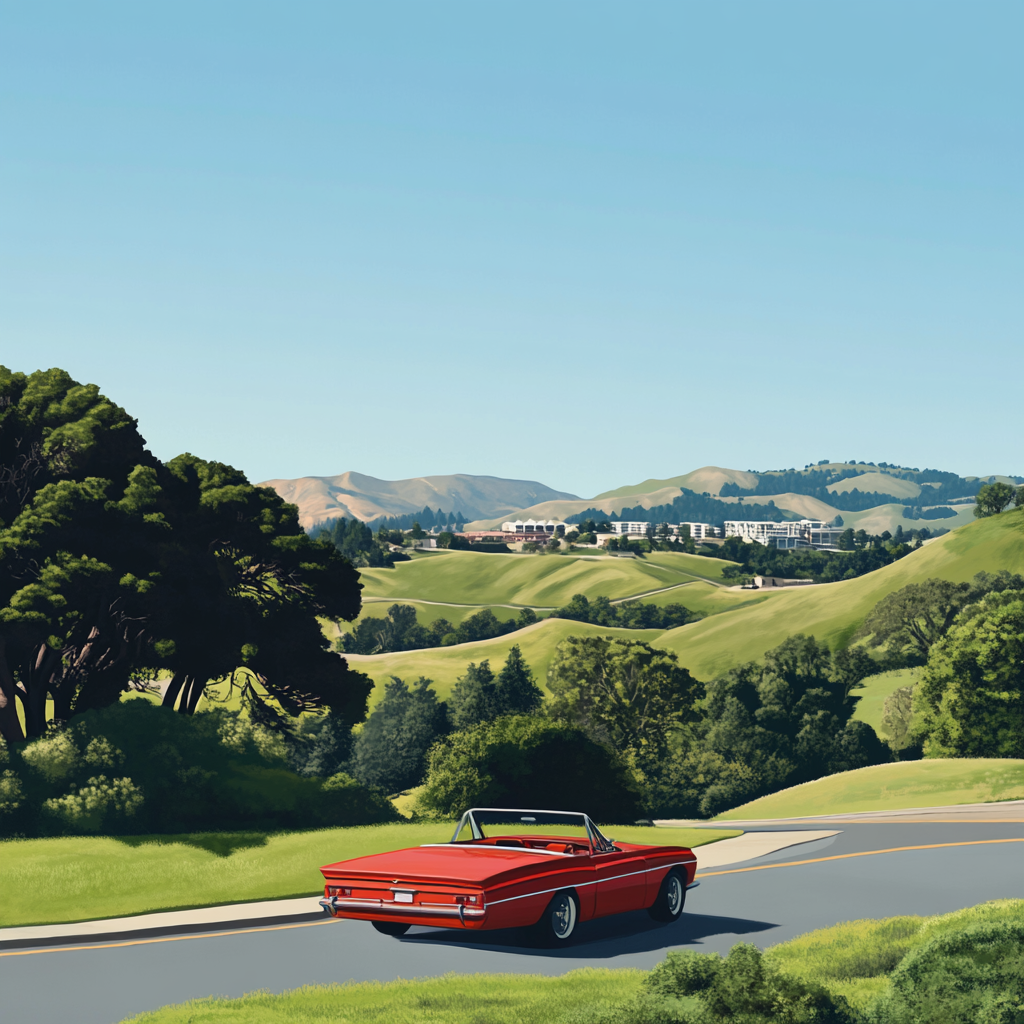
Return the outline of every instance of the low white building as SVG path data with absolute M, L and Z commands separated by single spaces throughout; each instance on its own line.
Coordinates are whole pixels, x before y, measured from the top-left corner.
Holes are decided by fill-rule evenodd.
M 646 537 L 650 523 L 644 522 L 621 521 L 609 523 L 612 533 L 619 535 L 626 535 Z
M 501 528 L 503 533 L 520 534 L 546 534 L 553 535 L 564 534 L 568 528 L 566 523 L 552 520 L 546 521 L 540 521 L 529 519 L 525 521 L 520 520 L 504 522 Z
M 677 530 L 679 534 L 685 533 L 682 527 L 689 527 L 689 535 L 695 541 L 700 541 L 706 538 L 720 537 L 722 533 L 721 529 L 715 527 L 709 524 L 703 523 L 687 522 L 685 523 L 680 523 Z
M 823 521 L 806 519 L 797 521 L 774 522 L 766 521 L 725 521 L 725 537 L 734 536 L 764 545 L 784 549 L 812 548 L 822 550 L 837 550 L 838 540 L 844 530 L 826 525 Z

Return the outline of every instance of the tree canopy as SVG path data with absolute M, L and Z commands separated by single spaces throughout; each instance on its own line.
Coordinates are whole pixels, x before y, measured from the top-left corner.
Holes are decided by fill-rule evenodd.
M 185 454 L 164 465 L 147 451 L 134 419 L 99 393 L 95 385 L 80 385 L 61 369 L 20 375 L 0 366 L 0 734 L 9 741 L 23 738 L 19 701 L 28 736 L 45 732 L 49 699 L 57 721 L 113 703 L 124 691 L 169 673 L 163 703 L 193 713 L 207 683 L 243 669 L 243 694 L 254 711 L 269 722 L 274 714 L 267 695 L 289 714 L 329 707 L 353 722 L 362 718 L 371 682 L 328 650 L 316 617 L 354 619 L 360 608 L 358 573 L 331 543 L 312 541 L 298 523 L 297 510 L 268 488 L 253 487 L 238 469 Z

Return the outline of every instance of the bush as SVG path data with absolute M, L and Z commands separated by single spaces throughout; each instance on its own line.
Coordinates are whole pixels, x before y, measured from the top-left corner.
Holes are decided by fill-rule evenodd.
M 269 829 L 368 824 L 396 819 L 398 813 L 383 796 L 342 775 L 328 780 L 304 778 L 289 768 L 289 748 L 282 737 L 257 727 L 237 713 L 219 709 L 188 716 L 136 699 L 78 716 L 71 726 L 35 741 L 7 748 L 9 766 L 0 779 L 0 835 L 106 834 L 175 833 L 208 830 Z
M 879 1024 L 914 1024 L 933 1021 L 945 1024 L 1015 1024 L 1024 1019 L 1024 922 L 977 925 L 948 935 L 941 935 L 909 953 L 891 975 L 889 992 L 877 1003 L 873 1015 Z
M 420 797 L 421 808 L 438 815 L 454 817 L 473 806 L 524 807 L 583 811 L 598 821 L 612 822 L 635 821 L 641 804 L 639 789 L 627 766 L 613 751 L 589 739 L 582 731 L 537 717 L 510 715 L 451 735 L 434 746 L 429 754 L 426 786 Z
M 735 944 L 726 957 L 689 951 L 672 951 L 645 979 L 643 990 L 636 1000 L 604 1020 L 601 1024 L 710 1024 L 715 1021 L 733 1021 L 739 1024 L 851 1024 L 857 1019 L 846 1002 L 820 986 L 790 977 L 775 969 L 756 946 L 746 943 Z

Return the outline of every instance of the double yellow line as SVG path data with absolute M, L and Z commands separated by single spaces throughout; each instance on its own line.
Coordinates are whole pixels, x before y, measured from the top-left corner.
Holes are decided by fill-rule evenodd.
M 333 923 L 333 918 L 316 921 L 213 932 L 122 941 L 111 943 L 53 947 L 0 952 L 0 958 L 8 957 L 120 948 L 142 945 L 222 937 L 314 927 Z M 1024 842 L 1024 837 L 918 845 L 851 853 L 740 868 L 698 873 L 695 878 L 707 878 L 712 876 L 768 870 L 846 859 L 891 853 L 957 847 Z

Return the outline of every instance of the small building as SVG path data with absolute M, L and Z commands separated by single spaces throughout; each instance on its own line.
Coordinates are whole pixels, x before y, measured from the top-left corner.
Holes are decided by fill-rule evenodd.
M 552 520 L 544 521 L 529 519 L 525 521 L 519 520 L 502 523 L 502 538 L 506 543 L 527 542 L 546 544 L 554 539 L 564 537 L 565 533 L 571 528 L 564 522 Z
M 756 588 L 787 587 L 814 585 L 814 581 L 806 579 L 793 579 L 773 577 L 757 576 L 752 578 Z

